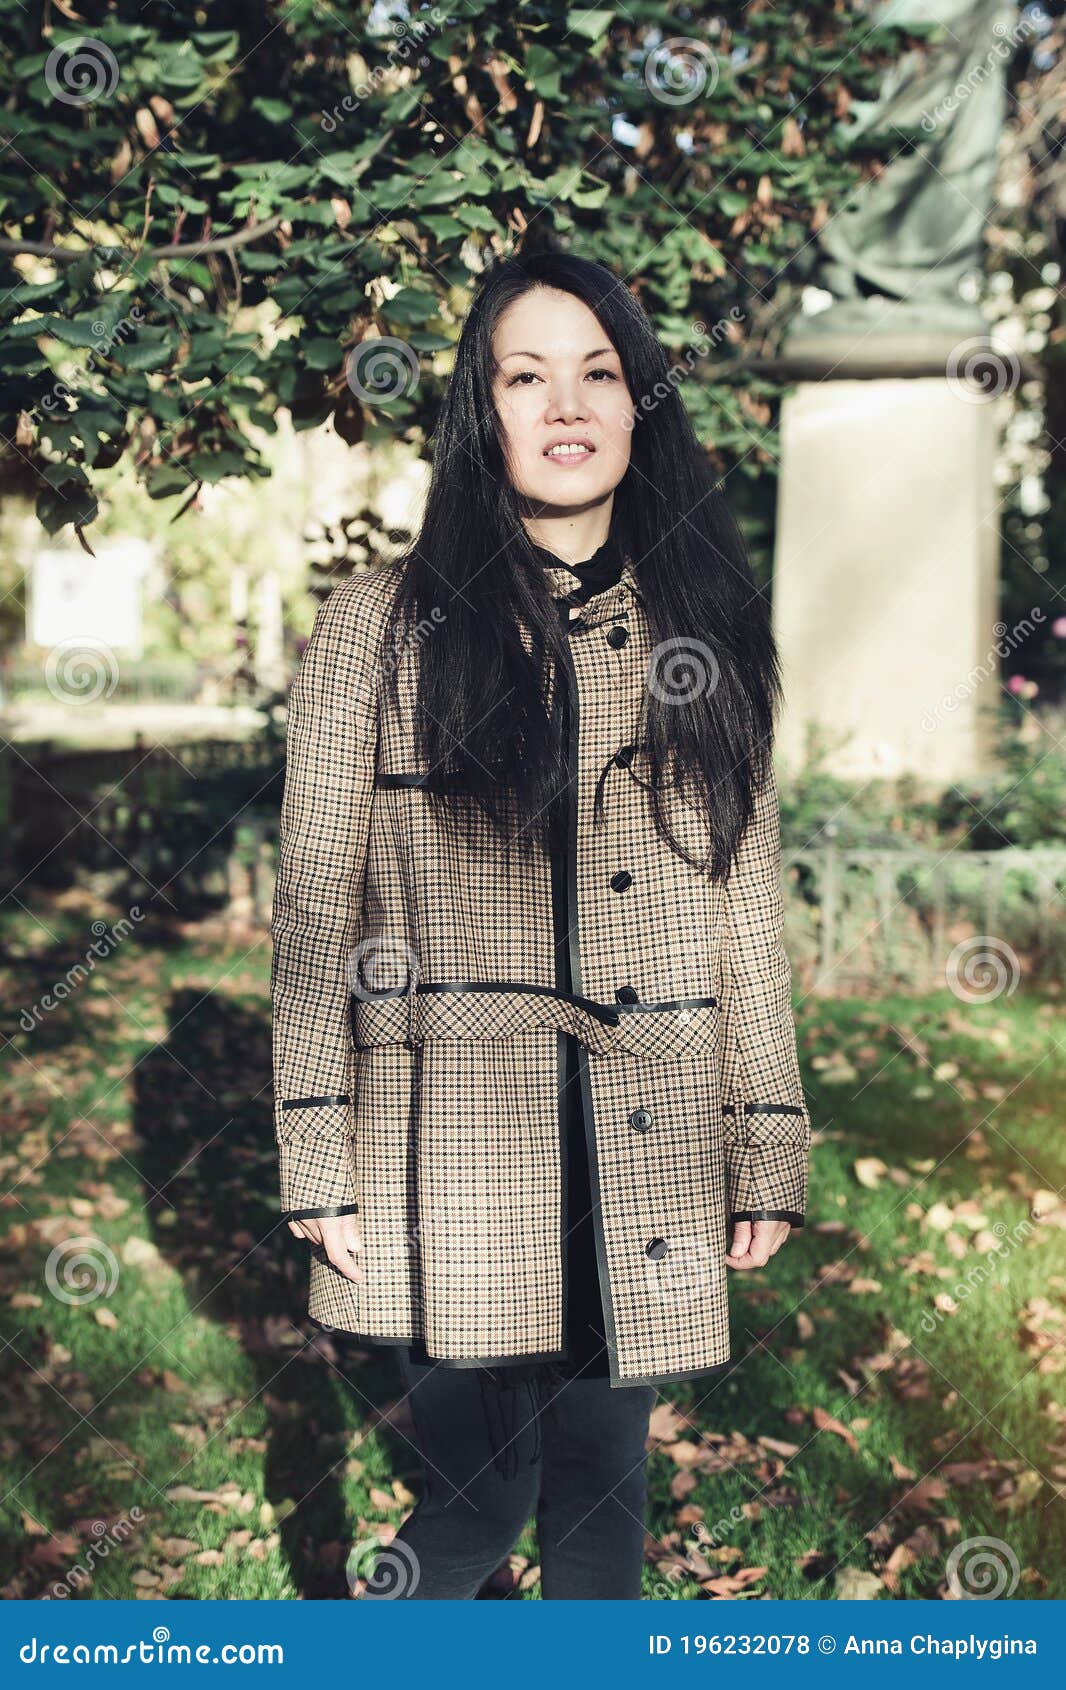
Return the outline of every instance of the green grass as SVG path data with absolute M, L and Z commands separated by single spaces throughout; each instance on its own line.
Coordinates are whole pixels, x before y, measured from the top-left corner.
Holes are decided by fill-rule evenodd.
M 275 1160 L 270 1118 L 269 940 L 262 932 L 170 927 L 150 914 L 28 1031 L 17 1022 L 86 955 L 100 907 L 72 892 L 8 919 L 4 971 L 12 1032 L 0 1159 L 0 1297 L 3 1307 L 3 1471 L 0 1583 L 6 1596 L 234 1598 L 344 1597 L 348 1548 L 397 1526 L 418 1491 L 420 1471 L 407 1420 L 380 1415 L 402 1392 L 389 1351 L 334 1347 L 305 1323 L 305 1248 L 277 1225 Z M 1062 1188 L 1062 1018 L 1055 996 L 1018 993 L 987 1004 L 963 1004 L 947 993 L 874 1002 L 810 1000 L 800 1010 L 801 1047 L 816 1129 L 808 1224 L 760 1275 L 732 1275 L 735 1367 L 724 1376 L 664 1386 L 653 1420 L 646 1597 L 839 1597 L 863 1573 L 862 1593 L 933 1598 L 946 1594 L 950 1551 L 974 1537 L 994 1538 L 1015 1599 L 1066 1596 L 1062 1487 L 1066 1474 L 1066 1252 L 1062 1216 L 1030 1222 L 1033 1194 Z M 113 1292 L 82 1303 L 55 1296 L 47 1268 L 51 1251 L 78 1235 L 101 1241 L 118 1267 Z M 538 1598 L 532 1522 L 511 1558 L 518 1596 Z

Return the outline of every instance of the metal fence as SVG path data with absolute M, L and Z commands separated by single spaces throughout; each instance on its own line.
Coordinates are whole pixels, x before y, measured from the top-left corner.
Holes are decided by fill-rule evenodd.
M 786 938 L 789 954 L 808 991 L 832 994 L 857 987 L 926 989 L 959 982 L 976 997 L 1022 975 L 1050 978 L 1060 975 L 1066 951 L 1066 924 L 1062 921 L 1066 888 L 1066 847 L 1008 847 L 991 853 L 959 849 L 841 847 L 831 843 L 785 854 Z
M 1013 989 L 1020 981 L 1061 977 L 1066 948 L 1063 913 L 1066 890 L 1066 847 L 1008 848 L 995 853 L 901 848 L 867 849 L 829 845 L 784 853 L 783 874 L 787 948 L 800 989 L 829 996 L 859 990 L 872 995 L 889 990 L 923 991 L 950 984 L 960 995 L 978 999 Z M 276 824 L 272 818 L 246 818 L 242 822 L 230 864 L 232 912 L 240 921 L 269 922 L 275 864 Z
M 278 815 L 284 769 L 284 745 L 258 737 L 242 742 L 202 741 L 164 747 L 93 752 L 48 750 L 33 757 L 0 754 L 0 826 L 13 879 L 56 885 L 83 879 L 102 895 L 123 901 L 155 892 L 188 918 L 216 914 L 250 924 L 269 922 L 276 860 Z M 1066 846 L 1012 847 L 992 852 L 908 847 L 862 848 L 829 842 L 782 853 L 787 948 L 801 991 L 814 994 L 926 990 L 949 983 L 977 996 L 1027 980 L 1060 979 L 1066 959 Z

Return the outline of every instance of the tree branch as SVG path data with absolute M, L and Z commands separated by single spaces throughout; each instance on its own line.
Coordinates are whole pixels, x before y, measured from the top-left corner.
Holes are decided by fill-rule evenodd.
M 207 241 L 179 243 L 139 250 L 135 257 L 145 250 L 154 261 L 200 256 L 216 252 L 230 252 L 254 241 L 271 232 L 285 220 L 278 214 L 259 223 Z M 47 258 L 59 263 L 75 262 L 89 253 L 97 253 L 104 257 L 123 258 L 129 256 L 128 248 L 95 242 L 79 248 L 43 242 L 25 242 L 0 239 L 0 252 L 11 254 L 28 254 Z

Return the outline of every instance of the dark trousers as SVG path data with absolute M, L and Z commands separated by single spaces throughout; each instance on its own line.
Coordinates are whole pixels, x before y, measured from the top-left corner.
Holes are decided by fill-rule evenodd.
M 543 1599 L 640 1599 L 645 1525 L 646 1439 L 655 1390 L 647 1385 L 612 1388 L 606 1378 L 573 1376 L 537 1393 L 524 1384 L 516 1389 L 512 1431 L 518 1473 L 504 1479 L 495 1463 L 483 1396 L 475 1368 L 452 1368 L 414 1360 L 407 1346 L 396 1350 L 407 1389 L 424 1473 L 424 1492 L 391 1545 L 381 1551 L 364 1595 L 381 1599 L 471 1599 L 511 1551 L 531 1515 L 535 1512 Z

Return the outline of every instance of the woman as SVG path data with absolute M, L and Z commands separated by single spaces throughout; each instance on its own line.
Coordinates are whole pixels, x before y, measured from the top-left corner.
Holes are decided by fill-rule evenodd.
M 797 1062 L 789 966 L 781 942 L 779 815 L 770 749 L 780 678 L 766 608 L 645 312 L 604 266 L 552 254 L 501 261 L 484 278 L 463 330 L 442 411 L 422 532 L 403 560 L 339 585 L 320 608 L 291 696 L 274 927 L 275 1116 L 285 1217 L 312 1250 L 309 1314 L 323 1326 L 396 1346 L 426 1472 L 422 1496 L 364 1593 L 471 1599 L 536 1511 L 544 1598 L 640 1597 L 648 1415 L 660 1382 L 717 1375 L 730 1360 L 725 1270 L 763 1267 L 804 1217 L 810 1128 Z

